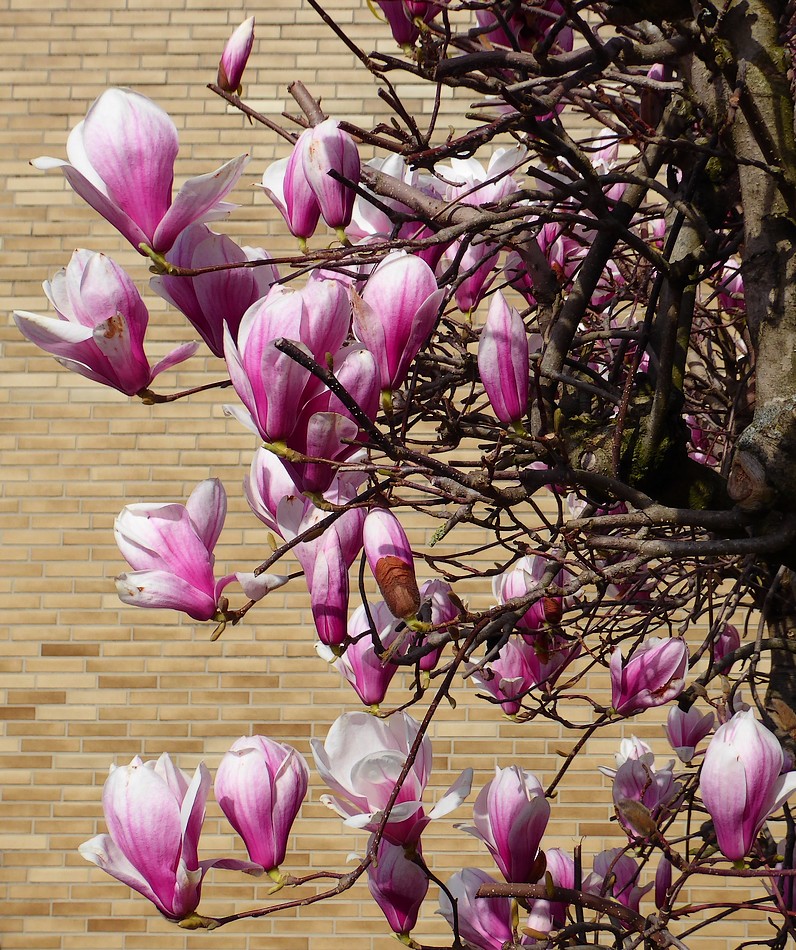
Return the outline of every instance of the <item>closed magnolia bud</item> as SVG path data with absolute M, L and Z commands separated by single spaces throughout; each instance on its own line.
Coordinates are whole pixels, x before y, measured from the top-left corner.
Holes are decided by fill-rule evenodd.
M 250 17 L 238 26 L 227 41 L 219 63 L 217 85 L 227 92 L 232 93 L 240 92 L 242 76 L 252 48 L 254 36 L 254 17 Z
M 411 549 L 405 533 L 397 518 L 389 511 L 382 509 L 373 509 L 366 518 L 363 529 L 363 543 L 368 562 L 385 603 L 394 616 L 407 620 L 416 616 L 421 600 L 414 569 Z

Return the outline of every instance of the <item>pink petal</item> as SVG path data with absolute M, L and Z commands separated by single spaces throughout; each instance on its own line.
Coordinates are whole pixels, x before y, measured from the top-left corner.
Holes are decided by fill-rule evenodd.
M 173 202 L 158 226 L 153 238 L 152 246 L 156 251 L 164 252 L 169 249 L 182 231 L 195 221 L 206 220 L 208 215 L 216 210 L 224 198 L 236 184 L 249 160 L 248 155 L 243 154 L 223 165 L 215 171 L 191 178 L 181 187 Z

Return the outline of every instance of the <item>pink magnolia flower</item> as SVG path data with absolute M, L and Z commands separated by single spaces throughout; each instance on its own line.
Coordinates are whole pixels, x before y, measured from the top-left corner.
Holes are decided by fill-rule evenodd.
M 428 892 L 429 880 L 422 868 L 408 857 L 404 847 L 383 838 L 379 844 L 375 861 L 368 866 L 368 888 L 375 901 L 384 914 L 393 932 L 400 935 L 406 935 L 415 927 L 420 908 Z M 420 852 L 420 841 L 415 849 Z
M 498 291 L 494 294 L 490 303 L 487 319 L 479 340 L 477 360 L 481 379 L 493 410 L 500 421 L 507 424 L 518 425 L 527 412 L 530 375 L 528 337 L 521 317 L 518 311 L 507 303 L 502 293 Z
M 542 40 L 564 10 L 559 0 L 545 0 L 543 4 L 532 7 L 523 5 L 511 8 L 511 14 L 505 19 L 512 36 L 507 35 L 506 31 L 490 9 L 476 9 L 477 22 L 480 27 L 494 27 L 484 34 L 492 44 L 515 48 L 515 42 L 520 50 L 530 52 L 536 44 Z M 552 48 L 553 53 L 568 52 L 573 48 L 574 35 L 571 26 L 565 26 L 558 33 Z
M 445 178 L 453 183 L 448 187 L 448 200 L 479 207 L 494 204 L 520 189 L 512 174 L 525 161 L 527 150 L 519 146 L 510 149 L 499 148 L 494 152 L 486 170 L 477 159 L 451 159 L 450 169 L 444 169 Z M 499 254 L 499 246 L 493 242 L 483 241 L 470 241 L 462 253 L 461 248 L 462 240 L 457 240 L 446 253 L 451 261 L 459 259 L 459 272 L 466 275 L 456 286 L 455 299 L 460 309 L 465 312 L 473 310 L 483 298 L 497 274 L 495 267 Z
M 428 22 L 436 16 L 440 9 L 440 4 L 434 0 L 375 0 L 383 12 L 390 27 L 394 39 L 400 46 L 413 46 L 420 33 L 416 20 Z
M 446 582 L 434 579 L 425 582 L 420 589 L 421 604 L 430 604 L 430 622 L 434 625 L 452 621 L 459 616 L 459 611 L 452 599 L 452 587 Z M 443 651 L 443 646 L 424 655 L 419 662 L 420 670 L 426 672 L 433 670 L 436 666 Z
M 724 622 L 713 642 L 713 658 L 715 663 L 719 663 L 727 656 L 740 648 L 740 633 L 734 625 Z M 725 674 L 729 673 L 731 666 L 723 670 Z
M 744 858 L 750 851 L 767 818 L 780 807 L 796 788 L 796 772 L 781 774 L 784 761 L 783 750 L 775 735 L 754 718 L 752 710 L 740 711 L 717 729 L 706 751 L 700 775 L 700 789 L 703 801 L 713 821 L 719 848 L 726 857 L 734 861 Z
M 624 813 L 623 805 L 627 802 L 639 802 L 649 811 L 652 818 L 656 821 L 669 812 L 680 796 L 681 786 L 673 778 L 673 759 L 662 769 L 654 769 L 652 754 L 635 759 L 629 759 L 619 767 L 614 776 L 612 795 L 619 822 L 631 838 L 644 837 L 644 829 L 634 827 L 629 819 Z
M 580 644 L 557 635 L 539 635 L 533 636 L 533 642 L 528 642 L 523 638 L 510 638 L 501 649 L 498 657 L 490 661 L 487 667 L 479 670 L 469 663 L 464 669 L 472 676 L 473 681 L 500 701 L 502 711 L 508 715 L 514 715 L 521 709 L 521 699 L 531 688 L 545 684 L 553 685 L 568 663 L 580 653 Z
M 548 933 L 555 927 L 560 927 L 565 924 L 567 917 L 567 904 L 560 901 L 550 901 L 542 899 L 536 899 L 529 901 L 530 909 L 528 924 L 529 928 L 544 933 Z M 554 886 L 571 889 L 575 888 L 575 866 L 573 858 L 562 850 L 554 848 L 544 852 L 546 863 L 546 874 L 537 882 L 541 884 L 546 882 L 548 873 Z
M 327 354 L 337 354 L 345 338 L 350 321 L 350 306 L 346 289 L 337 281 L 310 281 L 299 291 L 287 290 L 280 285 L 274 285 L 266 296 L 251 306 L 240 321 L 237 343 L 225 325 L 224 352 L 233 386 L 246 409 L 235 406 L 225 407 L 227 412 L 268 442 L 286 442 L 296 428 L 301 407 L 324 387 L 307 370 L 274 345 L 281 337 L 292 341 L 324 366 Z
M 376 508 L 369 512 L 363 525 L 363 544 L 368 564 L 386 604 L 395 617 L 409 619 L 416 617 L 421 601 L 415 573 L 411 548 L 404 530 L 397 518 L 389 510 Z
M 178 922 L 190 916 L 199 904 L 203 877 L 209 868 L 215 866 L 257 872 L 259 868 L 246 862 L 229 859 L 199 861 L 197 852 L 205 811 L 205 803 L 210 784 L 210 775 L 203 763 L 199 765 L 192 778 L 175 766 L 165 752 L 157 761 L 143 762 L 137 755 L 127 767 L 112 768 L 103 790 L 103 808 L 109 833 L 99 835 L 80 845 L 79 852 L 86 859 L 149 899 L 165 917 Z
M 650 884 L 639 888 L 638 883 L 640 870 L 636 861 L 619 848 L 604 850 L 595 856 L 592 871 L 582 884 L 585 892 L 615 899 L 621 904 L 638 913 L 641 898 L 654 886 Z
M 210 272 L 192 277 L 159 275 L 149 279 L 152 290 L 183 313 L 215 355 L 223 358 L 224 324 L 228 325 L 233 340 L 237 340 L 239 324 L 246 310 L 266 294 L 279 275 L 275 265 L 265 263 L 261 266 L 250 268 L 237 267 Z M 169 263 L 185 268 L 196 269 L 248 261 L 268 261 L 269 255 L 263 248 L 241 247 L 225 235 L 215 233 L 204 224 L 196 224 L 185 229 L 177 239 L 168 255 Z
M 330 171 L 357 185 L 360 177 L 360 160 L 356 144 L 349 134 L 340 129 L 337 121 L 330 118 L 311 128 L 309 137 L 299 137 L 302 143 L 301 154 L 306 179 L 315 196 L 326 224 L 340 233 L 350 222 L 356 192 L 347 184 L 331 176 Z
M 144 245 L 159 253 L 168 251 L 180 233 L 192 223 L 226 216 L 232 206 L 222 201 L 237 182 L 248 160 L 248 155 L 242 155 L 211 173 L 189 179 L 172 200 L 174 164 L 178 150 L 177 130 L 169 116 L 157 105 L 145 96 L 128 89 L 108 89 L 94 102 L 84 119 L 71 131 L 67 144 L 68 162 L 48 157 L 37 158 L 31 163 L 40 170 L 59 168 L 75 192 L 108 221 L 138 250 Z
M 539 780 L 531 773 L 514 765 L 504 769 L 496 768 L 496 776 L 480 792 L 474 805 L 474 825 L 456 826 L 484 842 L 507 882 L 514 883 L 530 883 L 538 878 L 539 872 L 538 862 L 539 846 L 550 816 L 550 807 Z
M 646 708 L 662 705 L 677 697 L 683 691 L 688 664 L 688 651 L 686 643 L 682 639 L 650 637 L 636 648 L 624 664 L 620 646 L 611 654 L 610 667 L 612 690 L 612 706 L 618 714 L 627 716 Z
M 255 18 L 251 16 L 237 27 L 229 38 L 224 48 L 218 67 L 217 85 L 227 92 L 232 93 L 240 93 L 242 77 L 253 46 Z
M 672 865 L 663 854 L 659 861 L 655 876 L 654 888 L 655 904 L 658 909 L 662 909 L 666 905 L 668 898 L 668 893 L 671 887 L 672 881 Z
M 316 740 L 311 743 L 317 771 L 334 794 L 322 796 L 321 801 L 344 819 L 347 825 L 375 832 L 419 729 L 418 722 L 400 710 L 385 720 L 363 712 L 344 713 L 333 724 L 323 744 Z M 385 837 L 396 844 L 414 844 L 429 821 L 447 814 L 458 806 L 469 793 L 473 769 L 466 769 L 427 815 L 420 800 L 430 776 L 432 761 L 431 740 L 424 736 L 417 756 L 400 790 L 385 829 Z
M 115 520 L 114 532 L 120 551 L 133 569 L 133 573 L 122 573 L 116 579 L 117 591 L 122 602 L 136 606 L 154 608 L 168 607 L 185 612 L 195 620 L 208 620 L 216 617 L 222 592 L 233 579 L 237 578 L 247 596 L 255 600 L 285 583 L 288 578 L 269 574 L 254 575 L 242 573 L 229 574 L 216 582 L 214 575 L 214 548 L 222 529 L 226 514 L 226 493 L 219 479 L 207 479 L 197 485 L 185 505 L 140 503 L 126 506 Z
M 398 200 L 378 195 L 378 206 L 366 198 L 373 193 L 362 185 L 355 199 L 351 223 L 346 229 L 347 237 L 356 242 L 366 242 L 371 239 L 389 240 L 394 232 L 394 225 L 390 215 L 384 210 L 385 206 L 402 215 L 404 219 L 398 230 L 397 237 L 402 240 L 421 240 L 433 236 L 433 231 L 420 221 L 412 218 L 414 211 Z M 401 155 L 393 154 L 385 158 L 375 158 L 368 161 L 365 165 L 384 176 L 388 176 L 417 188 L 429 197 L 440 198 L 444 197 L 435 178 L 416 169 L 410 169 Z M 411 253 L 424 260 L 432 269 L 436 267 L 445 249 L 445 244 L 437 243 Z
M 457 903 L 459 932 L 462 939 L 479 950 L 503 950 L 504 945 L 514 945 L 512 899 L 505 897 L 480 900 L 476 896 L 481 886 L 498 883 L 488 874 L 475 868 L 466 868 L 450 877 L 446 886 Z M 439 898 L 440 906 L 438 912 L 453 927 L 454 916 L 452 904 L 446 892 L 441 890 Z M 524 937 L 518 942 L 527 944 L 528 938 Z
M 362 529 L 365 513 L 360 507 L 344 512 L 332 525 L 319 535 L 296 545 L 294 551 L 303 569 L 311 600 L 311 608 L 320 640 L 327 645 L 341 645 L 347 636 L 346 624 L 349 595 L 348 570 L 362 548 Z M 307 531 L 328 515 L 303 495 L 283 463 L 273 453 L 261 448 L 255 454 L 248 479 L 244 481 L 244 492 L 254 514 L 284 540 L 291 540 Z M 325 492 L 326 500 L 336 504 L 344 504 L 353 498 L 363 477 L 359 472 L 337 476 Z
M 493 594 L 498 604 L 504 604 L 512 600 L 525 597 L 533 588 L 538 586 L 551 563 L 550 558 L 535 555 L 522 558 L 506 571 L 493 577 Z M 558 622 L 561 618 L 563 607 L 563 600 L 562 596 L 546 597 L 540 589 L 540 596 L 516 622 L 516 628 L 521 631 L 536 632 L 542 628 L 549 622 Z M 551 582 L 558 586 L 565 584 L 569 575 L 565 569 L 560 569 Z
M 284 219 L 291 233 L 300 239 L 301 246 L 306 246 L 306 240 L 314 235 L 321 213 L 321 208 L 304 170 L 303 151 L 312 134 L 312 129 L 307 129 L 300 135 L 295 144 L 290 156 L 273 163 L 266 169 L 262 181 L 262 187 Z
M 646 755 L 652 756 L 651 761 L 655 758 L 651 746 L 634 735 L 629 738 L 625 738 L 620 741 L 619 751 L 614 756 L 616 762 L 617 768 L 621 767 L 626 761 L 641 759 Z M 601 768 L 605 774 L 609 774 L 605 769 Z M 611 771 L 610 775 L 615 775 L 615 771 Z
M 263 736 L 255 735 L 236 740 L 219 764 L 215 782 L 215 794 L 222 811 L 243 840 L 252 861 L 267 871 L 274 871 L 284 860 L 290 831 L 307 791 L 309 776 L 309 769 L 304 757 L 293 748 Z
M 714 716 L 712 712 L 703 715 L 695 704 L 686 712 L 676 705 L 671 708 L 664 728 L 670 744 L 680 760 L 685 763 L 690 763 L 694 755 L 696 746 L 713 728 Z
M 413 360 L 433 330 L 445 291 L 438 288 L 432 268 L 418 257 L 397 251 L 389 254 L 376 268 L 368 280 L 361 297 L 352 292 L 354 334 L 374 356 L 377 362 L 382 390 L 395 390 L 403 384 Z
M 151 369 L 142 347 L 150 315 L 135 285 L 123 269 L 104 254 L 78 249 L 73 254 L 67 267 L 57 272 L 52 281 L 43 283 L 44 291 L 57 313 L 57 319 L 19 310 L 14 313 L 16 324 L 26 338 L 52 355 L 65 367 L 79 374 L 129 395 L 133 395 L 148 387 L 158 374 L 190 357 L 197 349 L 198 343 L 182 344 Z
M 730 259 L 726 263 L 719 279 L 719 300 L 724 310 L 737 311 L 745 311 L 744 285 L 740 262 L 735 259 Z
M 377 707 L 384 699 L 390 683 L 399 668 L 395 663 L 382 659 L 374 646 L 364 605 L 360 605 L 352 614 L 348 623 L 348 636 L 352 640 L 339 658 L 324 644 L 316 645 L 316 652 L 334 667 L 353 688 L 365 706 Z M 379 601 L 370 605 L 371 615 L 381 643 L 385 650 L 389 649 L 399 634 L 397 628 L 398 622 L 384 602 Z

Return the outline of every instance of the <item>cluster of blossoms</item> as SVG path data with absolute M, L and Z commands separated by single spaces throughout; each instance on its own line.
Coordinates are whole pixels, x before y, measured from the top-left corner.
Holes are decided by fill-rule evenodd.
M 489 295 L 488 311 L 473 348 L 481 405 L 501 439 L 525 439 L 539 384 L 531 369 L 543 346 L 511 299 L 536 306 L 538 289 L 520 254 L 469 234 L 410 252 L 399 250 L 343 272 L 314 268 L 298 290 L 286 282 L 263 248 L 241 246 L 207 226 L 230 211 L 226 199 L 247 164 L 244 155 L 172 192 L 178 133 L 159 106 L 131 90 L 110 90 L 99 97 L 67 142 L 68 161 L 38 158 L 37 168 L 59 168 L 74 190 L 156 266 L 150 288 L 183 313 L 214 355 L 223 360 L 239 403 L 223 407 L 260 440 L 243 487 L 251 512 L 295 553 L 307 584 L 320 655 L 343 676 L 369 711 L 346 713 L 312 747 L 318 773 L 331 791 L 321 799 L 350 826 L 369 831 L 368 885 L 394 933 L 408 938 L 430 887 L 421 838 L 429 823 L 458 807 L 470 791 L 473 770 L 465 770 L 429 811 L 422 800 L 431 772 L 431 741 L 406 712 L 375 716 L 407 651 L 425 646 L 417 670 L 430 676 L 442 654 L 428 634 L 454 630 L 467 612 L 445 580 L 418 582 L 412 546 L 386 495 L 364 488 L 377 421 L 395 422 L 397 397 L 447 305 L 466 315 L 463 350 L 472 341 L 472 314 Z M 629 845 L 602 851 L 582 881 L 573 855 L 541 846 L 551 814 L 550 800 L 538 777 L 516 765 L 501 769 L 476 797 L 472 824 L 458 827 L 483 842 L 507 884 L 545 884 L 551 897 L 529 899 L 526 932 L 520 933 L 513 898 L 478 899 L 491 875 L 471 867 L 453 875 L 440 895 L 440 912 L 468 945 L 484 950 L 539 942 L 567 922 L 568 906 L 553 891 L 577 888 L 638 912 L 642 897 L 654 887 L 657 907 L 665 907 L 672 889 L 673 866 L 665 852 L 654 883 L 640 884 L 642 869 L 627 849 L 659 842 L 659 829 L 677 814 L 692 775 L 722 854 L 737 863 L 753 852 L 767 820 L 796 788 L 796 778 L 777 738 L 746 709 L 724 716 L 704 749 L 698 747 L 714 730 L 714 713 L 672 705 L 665 733 L 685 772 L 675 775 L 675 759 L 658 768 L 651 748 L 635 738 L 622 747 L 611 777 L 613 804 Z M 218 804 L 246 846 L 250 860 L 197 858 L 210 774 L 201 764 L 191 779 L 167 757 L 113 769 L 102 794 L 108 832 L 81 845 L 82 855 L 147 897 L 166 918 L 185 922 L 196 914 L 204 875 L 211 866 L 267 874 L 279 885 L 291 828 L 307 790 L 309 767 L 297 751 L 260 736 L 238 739 L 219 765 L 214 787 Z M 323 221 L 345 244 L 362 248 L 391 237 L 418 242 L 432 233 L 398 197 L 368 201 L 367 174 L 387 176 L 447 205 L 490 209 L 516 201 L 532 171 L 525 146 L 496 150 L 486 168 L 474 158 L 452 159 L 432 176 L 408 167 L 400 156 L 369 161 L 364 177 L 357 144 L 339 122 L 327 118 L 297 135 L 290 155 L 265 169 L 261 184 L 304 251 Z M 218 479 L 206 479 L 183 504 L 131 504 L 119 514 L 114 528 L 119 549 L 131 568 L 116 580 L 120 599 L 138 607 L 178 609 L 197 621 L 223 622 L 231 615 L 226 590 L 235 580 L 253 603 L 290 579 L 261 569 L 216 577 L 213 552 L 225 523 L 227 495 Z M 184 344 L 151 368 L 143 348 L 149 314 L 131 278 L 104 255 L 80 249 L 44 289 L 58 319 L 17 312 L 19 330 L 70 369 L 130 396 L 152 399 L 153 379 L 193 355 L 199 344 Z M 523 718 L 523 700 L 534 691 L 548 695 L 588 651 L 582 639 L 562 625 L 573 575 L 561 550 L 551 549 L 521 557 L 493 578 L 494 617 L 505 626 L 477 662 L 471 653 L 464 672 L 509 717 Z M 681 637 L 645 636 L 628 652 L 613 644 L 608 666 L 612 696 L 605 720 L 629 717 L 682 698 L 689 669 L 689 648 Z M 577 224 L 543 223 L 529 208 L 525 225 L 561 291 L 571 289 L 598 230 L 595 216 L 581 215 Z M 529 51 L 566 12 L 559 0 L 510 6 L 505 18 L 477 9 L 477 32 L 487 43 Z M 444 1 L 377 0 L 399 45 L 413 47 Z M 253 38 L 253 18 L 234 32 L 219 66 L 218 87 L 238 94 Z M 596 280 L 590 308 L 609 314 L 628 278 L 611 260 Z M 362 553 L 382 599 L 350 609 L 350 569 Z M 716 279 L 722 307 L 740 309 L 743 290 L 739 269 L 731 262 Z M 596 176 L 618 168 L 618 137 L 608 131 L 590 153 Z M 718 465 L 713 438 L 690 416 L 691 460 Z M 740 647 L 738 631 L 725 623 L 710 643 L 712 662 L 721 663 Z M 618 600 L 649 597 L 644 579 L 632 576 L 605 587 Z M 600 338 L 587 365 L 596 380 L 606 379 L 615 352 Z M 610 208 L 622 200 L 627 185 L 619 181 L 600 191 Z M 573 30 L 558 28 L 552 49 L 572 51 Z M 657 216 L 646 223 L 651 242 L 661 244 L 664 224 Z M 574 519 L 587 504 L 576 498 L 569 508 Z M 628 513 L 619 503 L 607 514 Z
M 127 767 L 113 767 L 103 789 L 103 808 L 109 833 L 94 837 L 80 846 L 81 855 L 150 900 L 165 917 L 178 921 L 192 917 L 199 903 L 203 878 L 210 868 L 217 867 L 259 874 L 266 872 L 278 880 L 279 866 L 285 858 L 290 831 L 307 791 L 309 772 L 305 759 L 294 749 L 259 735 L 238 739 L 220 762 L 215 781 L 215 796 L 222 810 L 243 841 L 252 861 L 229 858 L 198 860 L 198 848 L 212 776 L 202 762 L 192 777 L 175 766 L 166 752 L 156 761 L 143 762 L 137 755 Z

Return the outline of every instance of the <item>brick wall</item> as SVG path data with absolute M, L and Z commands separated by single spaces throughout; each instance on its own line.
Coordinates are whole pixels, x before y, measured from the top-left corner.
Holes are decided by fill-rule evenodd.
M 342 898 L 266 920 L 235 924 L 220 933 L 189 935 L 162 920 L 146 901 L 83 861 L 75 848 L 103 828 L 100 797 L 108 766 L 167 751 L 187 770 L 203 759 L 213 771 L 233 739 L 256 730 L 309 752 L 309 738 L 323 737 L 336 716 L 353 705 L 352 692 L 314 654 L 311 620 L 300 580 L 273 594 L 239 626 L 210 642 L 211 625 L 193 624 L 168 611 L 135 611 L 118 602 L 112 578 L 125 567 L 112 539 L 112 521 L 125 502 L 183 501 L 199 479 L 218 475 L 229 489 L 230 513 L 217 553 L 219 570 L 249 569 L 263 558 L 266 532 L 245 507 L 240 484 L 254 448 L 252 437 L 222 415 L 223 393 L 212 391 L 171 405 L 148 407 L 68 373 L 22 338 L 7 316 L 2 327 L 2 559 L 3 626 L 0 638 L 0 686 L 4 727 L 0 739 L 0 942 L 4 950 L 161 950 L 226 947 L 238 950 L 362 950 L 389 946 L 386 928 L 361 883 Z M 269 115 L 294 107 L 284 88 L 291 79 L 301 77 L 331 113 L 369 123 L 384 112 L 373 90 L 352 67 L 352 58 L 304 3 L 277 2 L 250 9 L 215 0 L 0 0 L 1 78 L 6 94 L 0 104 L 0 300 L 7 315 L 13 308 L 48 312 L 39 283 L 65 264 L 76 246 L 105 251 L 126 267 L 143 290 L 148 274 L 142 259 L 68 189 L 60 175 L 37 172 L 27 162 L 40 154 L 64 157 L 66 135 L 106 85 L 132 85 L 168 109 L 181 133 L 178 179 L 207 170 L 250 147 L 253 161 L 233 197 L 241 206 L 226 228 L 242 243 L 263 244 L 275 253 L 290 249 L 276 213 L 254 183 L 284 147 L 270 132 L 252 128 L 206 90 L 227 35 L 243 17 L 256 12 L 258 39 L 246 79 L 250 104 Z M 507 721 L 462 686 L 458 710 L 442 710 L 434 729 L 436 794 L 465 766 L 475 766 L 477 788 L 500 766 L 515 762 L 549 780 L 572 742 L 546 723 L 523 727 Z M 585 834 L 590 852 L 617 843 L 609 816 L 610 788 L 596 766 L 611 763 L 617 734 L 592 741 L 554 803 L 550 842 L 570 849 Z M 346 868 L 346 854 L 364 848 L 365 835 L 341 834 L 341 823 L 318 802 L 322 784 L 313 773 L 310 797 L 296 825 L 286 869 Z M 209 873 L 202 910 L 223 915 L 267 902 L 266 886 L 224 871 Z M 426 852 L 444 877 L 466 862 L 492 870 L 477 842 L 452 828 L 452 819 L 427 832 Z M 394 46 L 362 0 L 325 3 L 364 48 Z M 152 313 L 148 347 L 152 361 L 194 333 L 155 296 L 146 296 Z M 220 361 L 199 356 L 158 383 L 175 391 L 222 377 Z M 243 851 L 211 802 L 201 850 L 203 857 Z M 429 89 L 398 83 L 408 106 L 418 114 L 430 111 Z M 447 931 L 431 899 L 421 932 L 442 942 Z M 446 93 L 440 126 L 465 127 L 456 102 Z M 756 930 L 733 924 L 726 931 L 730 945 Z M 488 604 L 488 584 L 469 590 L 473 603 Z M 660 726 L 644 724 L 637 734 L 658 739 Z M 705 888 L 693 897 L 714 900 L 721 889 Z M 454 542 L 466 546 L 475 536 L 463 531 Z M 454 818 L 469 821 L 467 805 Z

